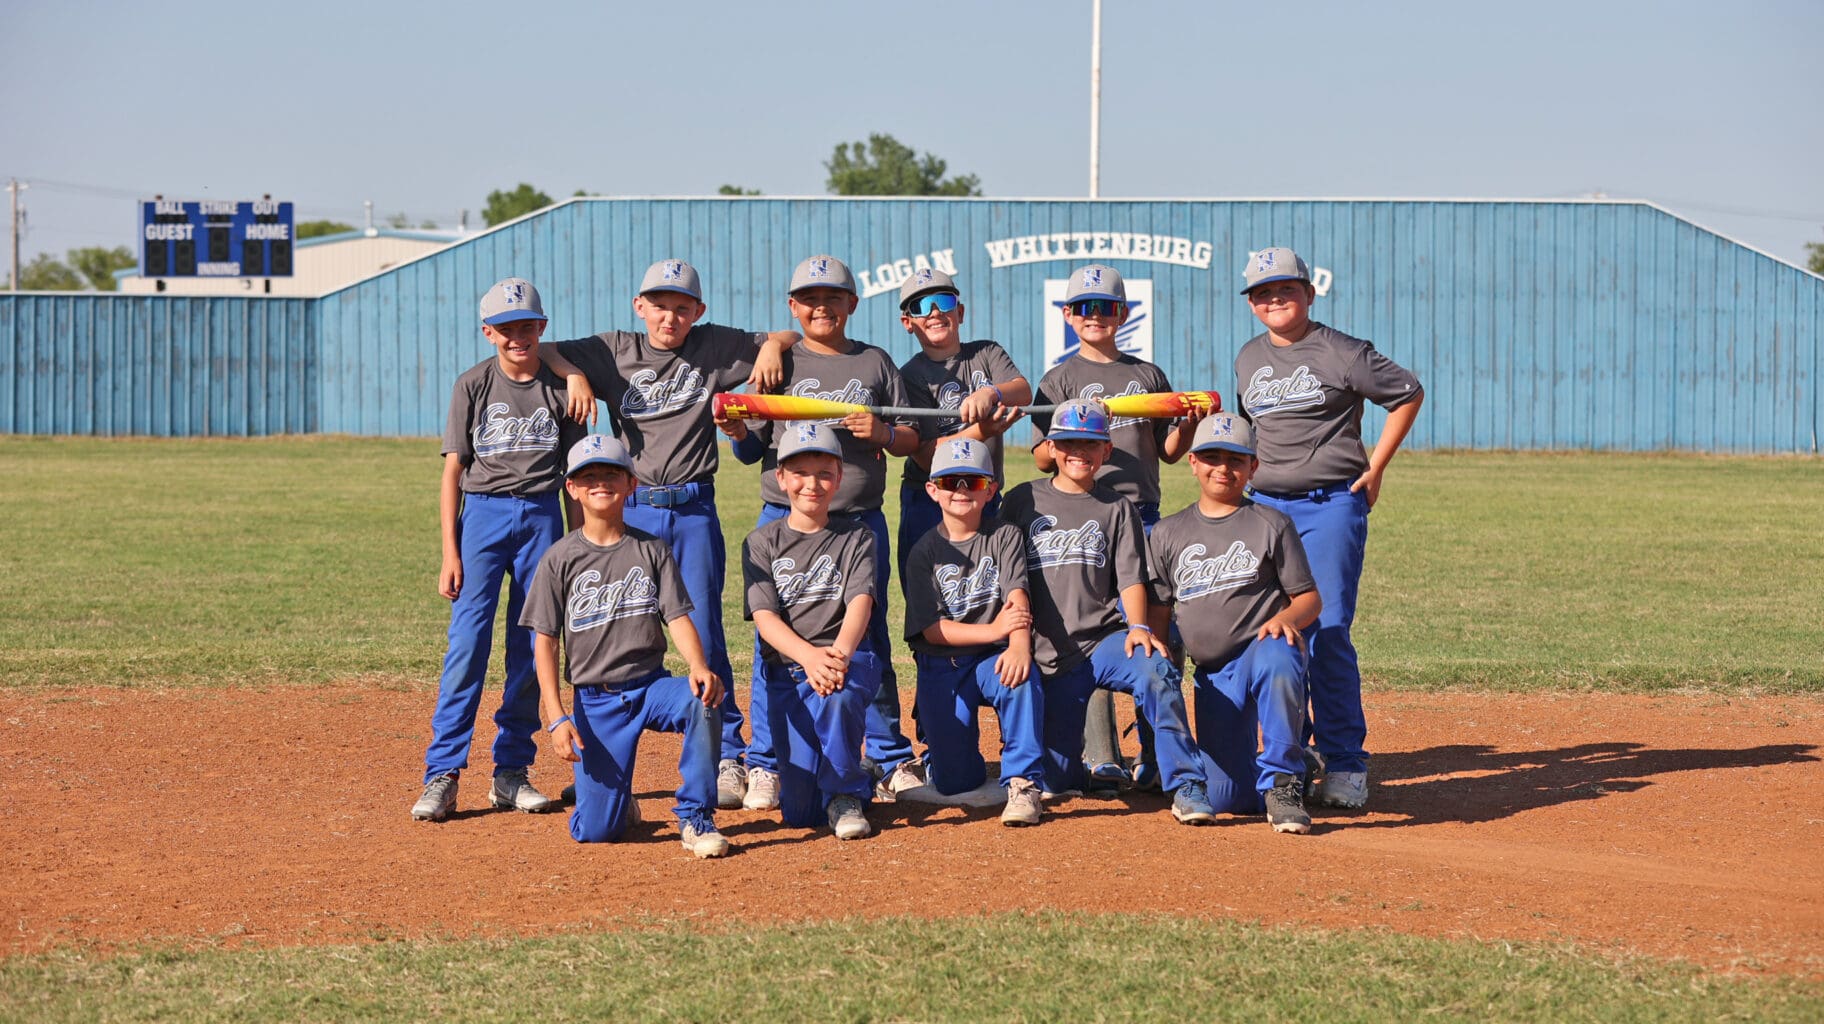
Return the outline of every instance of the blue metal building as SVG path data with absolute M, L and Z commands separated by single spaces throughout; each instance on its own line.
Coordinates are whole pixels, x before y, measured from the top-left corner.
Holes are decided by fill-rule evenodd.
M 1824 279 L 1694 225 L 1648 203 L 1618 201 L 794 199 L 720 197 L 687 199 L 572 199 L 316 300 L 41 294 L 0 295 L 0 432 L 92 435 L 439 434 L 454 376 L 490 354 L 476 324 L 476 301 L 495 279 L 521 275 L 539 284 L 552 320 L 547 340 L 638 326 L 628 303 L 642 271 L 655 258 L 684 257 L 702 271 L 711 321 L 761 329 L 790 328 L 783 292 L 792 266 L 806 255 L 833 253 L 856 270 L 867 293 L 849 333 L 905 358 L 913 349 L 896 316 L 897 281 L 922 264 L 954 271 L 964 291 L 968 335 L 999 339 L 1033 380 L 1066 340 L 1052 301 L 1071 266 L 1098 261 L 1118 268 L 1141 300 L 1132 342 L 1183 387 L 1210 387 L 1232 396 L 1232 354 L 1257 328 L 1238 294 L 1241 266 L 1251 250 L 1289 244 L 1318 269 L 1317 318 L 1369 340 L 1423 379 L 1429 400 L 1409 443 L 1415 447 L 1818 452 Z

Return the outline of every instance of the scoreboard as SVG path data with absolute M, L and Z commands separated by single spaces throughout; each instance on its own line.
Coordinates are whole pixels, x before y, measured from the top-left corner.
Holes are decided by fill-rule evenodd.
M 177 277 L 290 277 L 293 272 L 293 203 L 268 200 L 235 202 L 218 200 L 186 201 L 158 199 L 141 203 L 141 275 L 150 278 Z

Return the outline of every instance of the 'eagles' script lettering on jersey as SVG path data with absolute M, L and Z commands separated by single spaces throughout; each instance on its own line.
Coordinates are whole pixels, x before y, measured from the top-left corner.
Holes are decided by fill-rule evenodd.
M 1057 519 L 1053 516 L 1040 516 L 1034 520 L 1029 529 L 1028 548 L 1029 557 L 1036 566 L 1043 568 L 1071 564 L 1078 564 L 1099 567 L 1105 567 L 1108 543 L 1099 521 L 1091 520 L 1074 529 L 1065 530 L 1055 529 Z
M 1099 383 L 1092 383 L 1083 387 L 1078 397 L 1087 400 L 1104 400 L 1104 386 Z M 1123 427 L 1141 423 L 1143 418 L 1133 417 L 1111 418 L 1109 425 L 1111 431 Z M 1143 394 L 1142 385 L 1137 381 L 1131 381 L 1120 394 L 1125 396 Z
M 656 370 L 643 370 L 633 375 L 621 404 L 623 415 L 632 418 L 641 418 L 661 415 L 701 403 L 708 395 L 703 372 L 687 363 L 680 363 L 669 379 L 660 380 Z
M 938 565 L 934 573 L 949 619 L 961 621 L 971 610 L 992 607 L 1000 600 L 1000 581 L 998 567 L 992 557 L 984 557 L 973 573 L 964 575 L 962 566 L 951 564 Z
M 815 398 L 848 403 L 867 405 L 874 403 L 873 389 L 852 378 L 844 385 L 834 390 L 824 390 L 820 378 L 808 378 L 790 386 L 788 393 L 795 396 Z M 840 423 L 842 416 L 818 421 L 828 424 Z
M 551 451 L 556 449 L 559 438 L 559 425 L 547 409 L 539 408 L 523 418 L 508 415 L 509 407 L 506 403 L 495 403 L 488 406 L 481 421 L 473 428 L 473 446 L 477 456 L 488 456 L 517 451 Z
M 1243 403 L 1251 415 L 1261 415 L 1320 404 L 1323 400 L 1323 384 L 1306 366 L 1300 365 L 1287 378 L 1274 379 L 1272 367 L 1262 367 L 1253 374 L 1243 396 Z
M 1191 544 L 1180 553 L 1174 571 L 1174 587 L 1179 601 L 1190 600 L 1242 586 L 1255 579 L 1261 560 L 1237 540 L 1221 556 L 1204 559 L 1207 549 L 1204 544 Z
M 843 575 L 830 555 L 820 555 L 806 572 L 794 574 L 795 560 L 786 556 L 772 561 L 771 571 L 776 591 L 783 606 L 789 607 L 821 600 L 840 600 L 843 588 Z
M 970 387 L 966 391 L 960 381 L 947 381 L 941 385 L 937 397 L 940 409 L 959 409 L 963 399 L 970 393 L 993 385 L 986 374 L 979 370 L 971 370 Z
M 602 573 L 592 569 L 581 573 L 573 583 L 567 604 L 568 628 L 573 632 L 600 627 L 613 620 L 658 613 L 658 587 L 643 567 L 635 566 L 623 579 L 603 584 Z

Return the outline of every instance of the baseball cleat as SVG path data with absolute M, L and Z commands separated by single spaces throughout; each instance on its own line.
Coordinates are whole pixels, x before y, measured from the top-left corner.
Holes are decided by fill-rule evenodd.
M 1364 808 L 1368 798 L 1367 771 L 1354 772 L 1327 772 L 1317 788 L 1317 798 L 1320 805 L 1355 809 Z
M 443 821 L 455 809 L 459 778 L 456 773 L 446 773 L 430 780 L 426 785 L 420 797 L 412 807 L 412 817 L 417 820 Z
M 747 784 L 745 796 L 741 806 L 748 810 L 771 810 L 779 807 L 779 783 L 777 774 L 764 768 L 750 767 L 747 771 Z
M 1038 825 L 1042 815 L 1042 803 L 1039 786 L 1029 779 L 1015 778 L 1008 784 L 1008 793 L 1004 809 L 1000 817 L 1002 824 L 1011 827 Z
M 730 850 L 730 845 L 712 823 L 705 822 L 700 824 L 682 823 L 680 827 L 681 837 L 681 845 L 698 859 L 717 858 L 726 856 Z
M 924 785 L 924 780 L 920 777 L 910 761 L 901 763 L 879 780 L 875 786 L 874 798 L 876 802 L 889 803 L 896 802 L 899 793 Z
M 743 806 L 747 790 L 747 773 L 744 767 L 734 760 L 725 760 L 720 763 L 717 776 L 718 809 L 735 809 Z
M 1300 779 L 1296 776 L 1281 773 L 1274 776 L 1274 785 L 1265 794 L 1266 817 L 1275 833 L 1307 834 L 1311 828 L 1311 819 L 1304 806 Z
M 827 808 L 828 820 L 837 839 L 842 840 L 862 838 L 871 834 L 873 830 L 865 815 L 861 802 L 855 796 L 839 795 L 831 799 Z
M 490 801 L 495 808 L 512 809 L 527 813 L 539 813 L 550 809 L 557 804 L 545 796 L 529 782 L 527 770 L 523 768 L 511 768 L 502 770 L 494 776 L 489 796 Z
M 1174 818 L 1181 823 L 1191 825 L 1206 825 L 1214 822 L 1214 810 L 1208 801 L 1205 786 L 1202 782 L 1190 781 L 1182 784 L 1175 791 L 1171 812 Z

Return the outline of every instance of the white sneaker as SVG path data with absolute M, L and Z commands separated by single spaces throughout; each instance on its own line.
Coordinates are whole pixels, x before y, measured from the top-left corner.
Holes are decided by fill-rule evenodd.
M 724 760 L 719 765 L 717 777 L 718 809 L 735 809 L 743 806 L 747 787 L 747 770 L 735 760 Z
M 1042 817 L 1042 803 L 1038 785 L 1026 778 L 1015 778 L 1009 783 L 1005 806 L 1000 818 L 1003 825 L 1014 827 L 1037 825 Z
M 699 859 L 726 857 L 731 846 L 711 822 L 701 827 L 684 822 L 680 827 L 682 847 Z
M 420 797 L 412 807 L 412 818 L 419 820 L 442 821 L 454 810 L 458 792 L 459 776 L 454 773 L 447 773 L 434 778 L 427 783 Z
M 925 780 L 920 777 L 910 761 L 900 764 L 876 783 L 875 790 L 875 802 L 890 803 L 896 802 L 899 793 L 925 785 Z
M 1317 788 L 1317 800 L 1321 805 L 1346 808 L 1363 808 L 1368 800 L 1367 772 L 1332 772 L 1326 773 Z
M 741 806 L 749 810 L 771 810 L 779 807 L 779 782 L 777 774 L 766 769 L 750 767 L 747 771 L 747 784 L 745 796 Z
M 839 840 L 857 839 L 870 835 L 873 830 L 865 816 L 861 802 L 857 798 L 847 795 L 839 795 L 832 798 L 827 807 L 828 820 L 835 835 Z
M 529 813 L 543 812 L 555 806 L 555 802 L 545 796 L 529 782 L 527 770 L 523 768 L 506 769 L 494 776 L 490 792 L 490 802 L 497 808 L 510 808 Z

